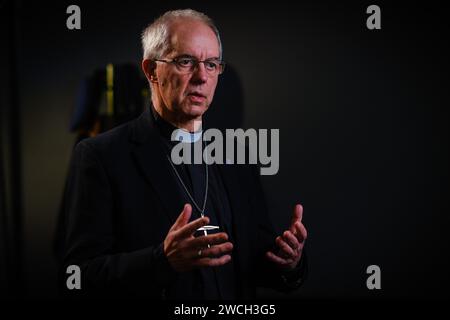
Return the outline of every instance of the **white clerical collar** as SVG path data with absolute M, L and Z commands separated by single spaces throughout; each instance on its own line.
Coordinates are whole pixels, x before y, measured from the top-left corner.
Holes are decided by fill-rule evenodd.
M 178 141 L 186 143 L 194 143 L 201 139 L 202 135 L 202 130 L 196 131 L 198 132 L 191 133 L 185 130 L 179 128 L 173 131 L 171 138 L 172 141 Z

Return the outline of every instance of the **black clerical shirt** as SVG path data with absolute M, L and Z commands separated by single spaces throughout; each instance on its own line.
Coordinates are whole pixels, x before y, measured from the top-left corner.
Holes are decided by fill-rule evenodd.
M 207 165 L 203 162 L 202 164 L 195 164 L 192 160 L 190 164 L 173 165 L 178 174 L 172 172 L 179 188 L 175 192 L 179 192 L 183 195 L 185 202 L 191 204 L 193 210 L 191 221 L 202 216 L 197 207 L 202 209 L 206 190 L 206 170 L 208 170 L 208 187 L 207 198 L 204 215 L 209 217 L 211 225 L 219 226 L 219 230 L 208 231 L 208 233 L 226 232 L 230 242 L 234 241 L 232 226 L 232 213 L 227 193 L 215 164 Z M 231 252 L 232 260 L 225 265 L 217 267 L 211 267 L 201 268 L 196 271 L 178 274 L 175 284 L 168 289 L 175 291 L 170 293 L 171 296 L 177 296 L 176 291 L 179 286 L 190 286 L 192 299 L 235 299 L 239 297 L 235 267 L 235 262 Z M 155 120 L 156 126 L 159 130 L 161 139 L 168 156 L 168 162 L 173 147 L 180 142 L 171 140 L 172 132 L 177 129 L 158 115 L 156 111 L 152 107 L 152 112 Z M 194 143 L 191 143 L 191 154 L 193 159 L 194 155 Z M 202 147 L 206 145 L 201 138 L 195 143 L 201 143 Z M 190 198 L 188 192 L 195 201 L 195 205 Z

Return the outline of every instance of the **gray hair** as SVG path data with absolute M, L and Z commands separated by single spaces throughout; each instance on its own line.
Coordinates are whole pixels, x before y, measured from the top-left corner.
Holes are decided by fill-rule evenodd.
M 143 59 L 157 59 L 162 57 L 169 49 L 170 42 L 169 41 L 169 26 L 172 21 L 179 18 L 187 18 L 200 21 L 209 26 L 215 32 L 219 46 L 219 56 L 222 60 L 222 45 L 219 32 L 213 21 L 206 14 L 190 9 L 186 9 L 180 10 L 169 11 L 165 13 L 144 29 L 141 36 L 143 49 Z

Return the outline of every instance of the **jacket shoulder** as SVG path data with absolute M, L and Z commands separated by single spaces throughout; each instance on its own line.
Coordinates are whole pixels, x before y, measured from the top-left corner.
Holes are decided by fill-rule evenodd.
M 128 122 L 119 126 L 102 133 L 94 137 L 84 139 L 77 144 L 76 148 L 87 148 L 95 151 L 102 154 L 105 153 L 117 152 L 120 150 L 127 149 L 130 143 L 130 136 L 132 132 L 134 126 L 137 119 Z

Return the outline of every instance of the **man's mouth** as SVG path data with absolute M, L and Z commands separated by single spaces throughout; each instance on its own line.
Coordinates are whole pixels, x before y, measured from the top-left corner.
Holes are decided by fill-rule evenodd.
M 205 98 L 207 97 L 203 94 L 199 92 L 195 91 L 193 92 L 188 93 L 188 96 L 192 96 L 197 97 Z
M 203 94 L 199 92 L 189 92 L 188 95 L 189 99 L 194 102 L 203 102 L 206 98 L 207 97 Z

